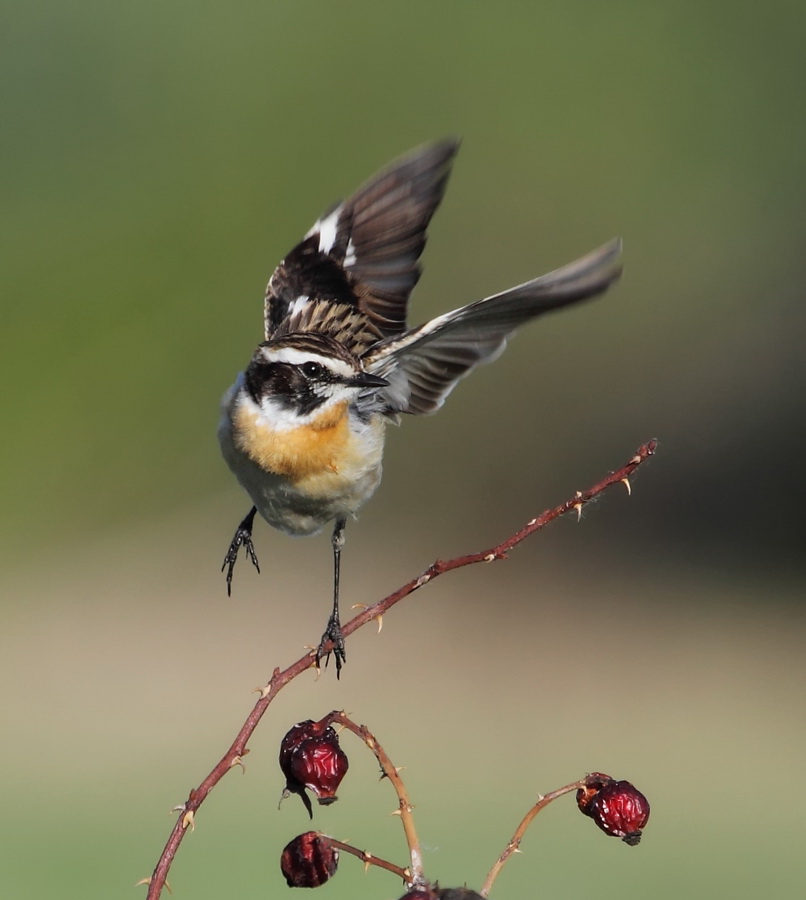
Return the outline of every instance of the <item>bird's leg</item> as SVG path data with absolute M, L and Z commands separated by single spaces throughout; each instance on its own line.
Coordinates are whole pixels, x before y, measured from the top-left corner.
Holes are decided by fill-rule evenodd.
M 326 628 L 317 651 L 316 660 L 317 668 L 323 655 L 326 655 L 326 665 L 332 651 L 335 659 L 337 678 L 339 677 L 342 666 L 346 661 L 346 652 L 341 627 L 339 613 L 339 597 L 340 563 L 341 552 L 345 539 L 346 518 L 341 518 L 336 521 L 331 539 L 333 548 L 334 572 L 333 609 Z M 325 651 L 324 647 L 329 641 L 332 645 L 332 649 Z
M 248 557 L 259 573 L 260 569 L 252 541 L 252 532 L 254 520 L 257 511 L 254 505 L 251 510 L 241 522 L 236 531 L 223 562 L 221 570 L 227 569 L 226 579 L 228 596 L 231 596 L 231 588 L 234 569 L 238 556 L 239 548 L 243 546 Z

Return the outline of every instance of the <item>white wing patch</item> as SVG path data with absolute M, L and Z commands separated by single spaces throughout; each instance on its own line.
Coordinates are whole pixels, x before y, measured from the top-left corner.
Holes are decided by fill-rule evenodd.
M 305 309 L 309 301 L 309 295 L 301 295 L 294 300 L 290 306 L 285 317 L 289 317 L 301 312 Z
M 333 212 L 317 221 L 305 237 L 309 237 L 318 232 L 319 238 L 319 251 L 327 255 L 331 251 L 336 241 L 338 228 L 338 223 L 342 208 L 341 204 Z
M 348 242 L 344 261 L 344 265 L 346 268 L 350 268 L 355 265 L 357 260 L 355 247 L 351 237 Z

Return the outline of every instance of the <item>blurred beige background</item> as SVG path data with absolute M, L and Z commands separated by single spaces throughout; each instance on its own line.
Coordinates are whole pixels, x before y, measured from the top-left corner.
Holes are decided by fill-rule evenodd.
M 445 203 L 434 221 L 411 317 L 414 323 L 563 264 L 619 233 L 625 238 L 625 278 L 604 300 L 547 319 L 518 336 L 502 359 L 461 384 L 440 415 L 390 431 L 383 488 L 348 531 L 343 587 L 347 601 L 371 603 L 440 557 L 483 548 L 625 461 L 642 441 L 657 436 L 661 449 L 632 484 L 534 538 L 503 564 L 446 575 L 388 615 L 380 637 L 366 630 L 351 640 L 345 677 L 302 678 L 282 694 L 255 736 L 245 775 L 229 775 L 205 805 L 170 878 L 177 898 L 285 896 L 278 851 L 308 823 L 294 797 L 278 812 L 277 742 L 292 722 L 342 706 L 375 731 L 410 783 L 431 878 L 477 886 L 535 796 L 596 769 L 633 780 L 653 802 L 652 820 L 637 850 L 605 838 L 566 801 L 543 812 L 497 883 L 493 897 L 800 897 L 803 827 L 796 787 L 804 746 L 804 573 L 801 532 L 804 357 L 804 7 L 789 3 L 458 3 L 49 2 L 8 4 L 2 15 L 2 411 L 0 542 L 3 809 L 0 869 L 6 897 L 138 897 L 172 825 L 168 812 L 222 755 L 254 700 L 249 691 L 319 636 L 326 616 L 331 568 L 328 536 L 298 542 L 257 526 L 261 577 L 242 565 L 230 601 L 217 567 L 247 504 L 219 458 L 215 435 L 218 400 L 261 336 L 261 293 L 272 268 L 322 211 L 395 156 L 424 141 L 455 133 L 464 140 Z M 344 737 L 352 765 L 338 804 L 318 813 L 315 826 L 402 863 L 405 851 L 389 786 L 377 783 L 374 760 Z M 347 860 L 321 897 L 393 898 L 403 893 L 389 876 Z

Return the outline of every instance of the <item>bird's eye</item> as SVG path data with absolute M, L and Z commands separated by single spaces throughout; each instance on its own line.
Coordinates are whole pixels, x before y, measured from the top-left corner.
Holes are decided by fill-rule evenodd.
M 324 374 L 324 367 L 318 363 L 312 362 L 307 362 L 302 365 L 301 368 L 304 375 L 308 378 L 314 379 L 319 378 Z

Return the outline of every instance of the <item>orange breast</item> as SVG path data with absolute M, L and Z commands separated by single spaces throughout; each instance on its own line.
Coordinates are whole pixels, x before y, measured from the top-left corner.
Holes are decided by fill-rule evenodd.
M 348 419 L 347 402 L 329 410 L 317 419 L 296 429 L 276 430 L 267 425 L 254 410 L 245 409 L 243 405 L 236 410 L 233 420 L 236 445 L 262 468 L 295 482 L 324 473 L 338 474 L 342 460 L 351 455 L 352 445 Z

